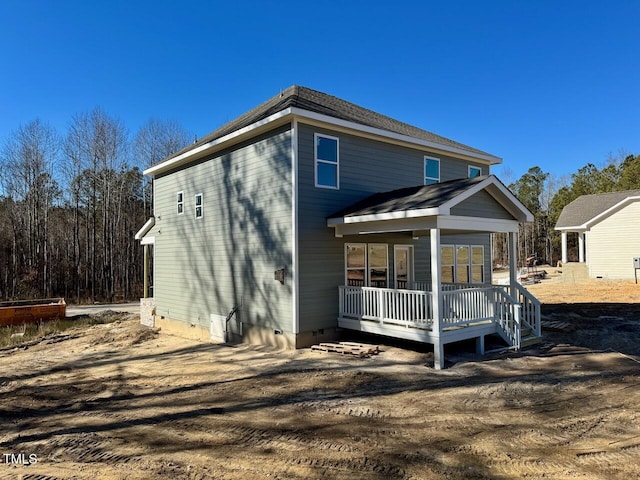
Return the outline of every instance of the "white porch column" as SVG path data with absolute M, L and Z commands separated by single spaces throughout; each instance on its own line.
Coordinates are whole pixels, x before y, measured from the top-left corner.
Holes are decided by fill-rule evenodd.
M 515 298 L 516 294 L 517 274 L 517 232 L 508 232 L 508 248 L 510 279 L 510 295 Z
M 433 325 L 432 330 L 435 338 L 434 349 L 434 365 L 435 369 L 440 369 L 444 368 L 444 348 L 441 342 L 440 337 L 442 318 L 442 299 L 441 276 L 441 259 L 440 236 L 440 230 L 437 228 L 431 228 L 430 233 L 431 261 L 432 300 L 433 308 Z
M 561 260 L 563 265 L 567 263 L 568 262 L 567 245 L 567 233 L 566 231 L 562 231 L 561 236 Z
M 149 298 L 149 245 L 144 243 L 143 249 L 144 253 L 143 266 L 144 275 L 143 284 L 143 298 Z
M 579 231 L 578 236 L 578 240 L 579 246 L 578 244 L 579 254 L 579 261 L 580 263 L 584 263 L 585 259 L 585 250 L 584 233 Z

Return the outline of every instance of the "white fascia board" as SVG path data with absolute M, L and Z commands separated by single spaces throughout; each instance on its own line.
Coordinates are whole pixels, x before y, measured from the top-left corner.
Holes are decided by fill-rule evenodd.
M 482 181 L 468 189 L 464 192 L 445 203 L 441 206 L 450 210 L 453 207 L 490 186 L 495 187 L 515 209 L 521 213 L 524 217 L 526 222 L 532 222 L 534 219 L 533 215 L 521 201 L 492 174 Z M 487 192 L 499 203 L 506 209 L 509 210 L 508 206 L 502 202 L 488 190 Z
M 327 219 L 327 225 L 329 227 L 342 224 L 351 224 L 376 221 L 394 220 L 399 219 L 425 217 L 429 217 L 441 214 L 449 214 L 448 210 L 443 211 L 442 207 L 436 207 L 434 208 L 420 209 L 401 211 L 373 214 L 363 215 L 331 218 Z
M 629 204 L 640 200 L 640 196 L 632 196 L 624 199 L 595 217 L 588 221 L 584 225 L 585 229 L 588 230 L 594 225 L 598 223 L 624 207 Z
M 484 217 L 452 216 L 439 216 L 437 222 L 438 228 L 448 230 L 472 231 L 481 232 L 497 232 L 506 233 L 519 231 L 519 222 L 515 220 L 496 219 Z
M 224 148 L 229 143 L 235 140 L 236 142 L 251 133 L 269 124 L 283 119 L 291 114 L 291 108 L 287 108 L 268 117 L 224 136 L 213 140 L 165 161 L 161 163 L 144 170 L 143 174 L 153 176 L 167 170 L 181 166 L 190 162 L 213 150 Z
M 400 142 L 416 145 L 430 149 L 464 156 L 483 161 L 491 165 L 502 164 L 502 158 L 493 155 L 480 153 L 460 148 L 420 139 L 414 137 L 360 124 L 355 122 L 339 119 L 334 117 L 302 109 L 295 107 L 291 107 L 291 113 L 302 118 L 336 126 L 372 135 L 378 137 L 386 138 Z
M 563 227 L 555 227 L 554 230 L 564 232 L 562 231 L 571 232 L 585 232 L 587 229 L 586 224 L 582 224 L 584 225 L 575 226 Z
M 155 237 L 143 237 L 141 241 L 141 245 L 154 245 L 155 243 Z
M 134 236 L 135 240 L 141 240 L 149 231 L 155 224 L 155 217 L 150 217 L 140 230 Z
M 436 226 L 436 216 L 428 217 L 410 218 L 382 221 L 377 221 L 353 224 L 342 224 L 334 225 L 336 238 L 346 235 L 356 235 L 380 233 L 412 232 L 418 230 L 427 230 Z

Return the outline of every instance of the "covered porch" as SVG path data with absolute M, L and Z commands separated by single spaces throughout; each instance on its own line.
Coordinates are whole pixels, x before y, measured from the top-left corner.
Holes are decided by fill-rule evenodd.
M 345 274 L 345 285 L 338 287 L 339 303 L 338 325 L 343 328 L 434 344 L 435 368 L 444 368 L 444 344 L 475 338 L 478 353 L 485 353 L 484 336 L 498 334 L 511 348 L 518 349 L 538 339 L 541 334 L 539 302 L 517 282 L 517 234 L 519 223 L 532 220 L 532 215 L 495 176 L 487 176 L 398 190 L 374 195 L 334 215 L 327 220 L 327 225 L 335 229 L 335 236 L 359 239 L 374 233 L 404 233 L 416 240 L 429 238 L 429 278 L 388 281 L 387 288 L 375 283 L 371 274 L 362 285 L 354 284 Z M 491 274 L 474 277 L 472 261 L 462 271 L 465 282 L 452 284 L 453 274 L 450 270 L 462 267 L 443 262 L 443 240 L 447 235 L 486 234 L 494 232 L 507 232 L 509 239 L 510 278 L 508 286 L 491 286 Z

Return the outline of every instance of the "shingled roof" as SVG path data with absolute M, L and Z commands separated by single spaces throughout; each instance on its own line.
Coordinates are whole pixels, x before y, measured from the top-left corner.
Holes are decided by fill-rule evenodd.
M 579 197 L 575 200 L 564 207 L 560 215 L 556 224 L 556 229 L 562 229 L 579 228 L 583 226 L 591 220 L 629 197 L 640 196 L 640 190 L 626 190 L 628 191 L 615 192 L 600 194 L 584 195 Z
M 296 107 L 300 109 L 367 126 L 427 141 L 447 147 L 459 149 L 485 156 L 493 157 L 499 162 L 499 158 L 485 152 L 394 119 L 333 96 L 302 86 L 293 85 L 260 105 L 210 133 L 194 143 L 165 159 L 161 163 L 190 151 L 210 142 L 267 118 L 272 115 L 291 107 Z
M 374 194 L 344 209 L 329 216 L 329 218 L 335 218 L 377 214 L 438 207 L 451 200 L 465 191 L 473 185 L 482 181 L 488 177 L 476 177 L 472 178 L 465 178 L 428 185 L 423 185 L 399 189 L 387 192 Z

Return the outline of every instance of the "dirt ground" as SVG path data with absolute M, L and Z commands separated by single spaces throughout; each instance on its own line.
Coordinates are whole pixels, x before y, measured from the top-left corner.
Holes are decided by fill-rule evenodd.
M 439 372 L 430 367 L 431 348 L 407 344 L 383 345 L 381 354 L 364 359 L 306 350 L 284 352 L 264 347 L 203 344 L 153 332 L 139 325 L 136 317 L 61 334 L 25 348 L 0 351 L 0 479 L 38 479 L 324 479 L 640 479 L 640 315 L 638 286 L 630 284 L 563 285 L 551 281 L 530 288 L 545 301 L 544 321 L 566 322 L 565 331 L 546 331 L 543 345 L 520 353 L 504 352 L 475 357 L 472 344 L 447 348 L 448 368 Z

